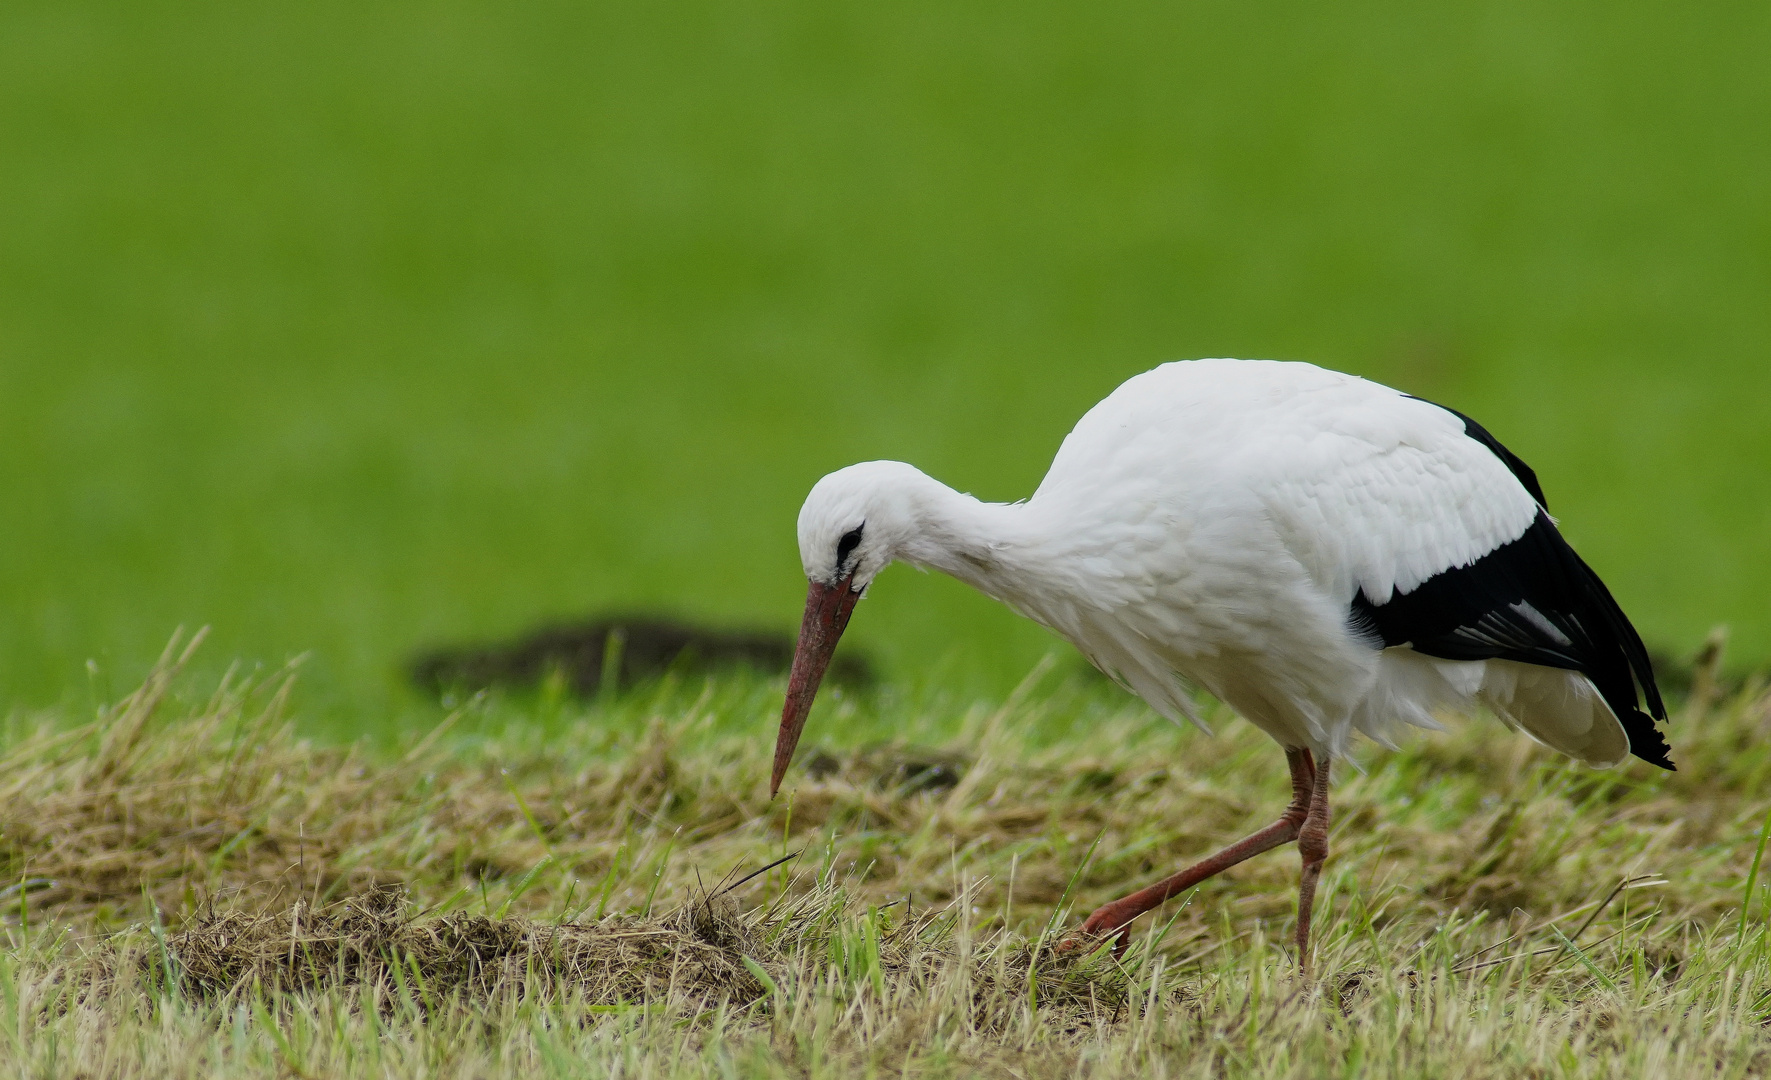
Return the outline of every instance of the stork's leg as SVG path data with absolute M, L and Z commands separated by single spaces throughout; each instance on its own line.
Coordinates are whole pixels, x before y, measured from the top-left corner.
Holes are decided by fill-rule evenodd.
M 1314 778 L 1314 787 L 1307 814 L 1297 838 L 1302 861 L 1296 934 L 1299 967 L 1305 978 L 1309 976 L 1311 967 L 1310 932 L 1314 898 L 1320 871 L 1328 851 L 1328 835 L 1331 816 L 1328 791 L 1331 758 L 1325 754 Z
M 1080 932 L 1087 935 L 1114 934 L 1116 951 L 1123 952 L 1130 939 L 1129 924 L 1137 917 L 1212 876 L 1251 857 L 1298 838 L 1312 806 L 1313 791 L 1318 787 L 1317 770 L 1310 752 L 1302 748 L 1286 750 L 1294 794 L 1293 800 L 1278 821 L 1168 878 L 1097 909 L 1083 924 Z M 1325 784 L 1326 768 L 1320 773 Z

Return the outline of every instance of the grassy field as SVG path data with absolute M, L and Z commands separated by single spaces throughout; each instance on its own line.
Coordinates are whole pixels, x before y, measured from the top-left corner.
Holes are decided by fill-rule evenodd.
M 846 699 L 819 717 L 781 799 L 765 797 L 775 682 L 661 683 L 592 708 L 556 701 L 484 702 L 394 746 L 338 748 L 297 738 L 283 676 L 210 685 L 179 675 L 172 655 L 144 686 L 82 727 L 59 715 L 12 722 L 0 750 L 0 856 L 6 947 L 0 954 L 0 1071 L 9 1076 L 941 1076 L 1574 1077 L 1771 1075 L 1771 953 L 1764 840 L 1771 772 L 1771 697 L 1762 683 L 1724 692 L 1702 676 L 1670 727 L 1680 771 L 1582 769 L 1482 720 L 1390 752 L 1367 748 L 1337 785 L 1332 849 L 1318 910 L 1317 980 L 1301 981 L 1288 951 L 1297 861 L 1287 850 L 1253 860 L 1147 919 L 1127 956 L 1056 947 L 1082 911 L 1277 816 L 1287 790 L 1281 757 L 1264 736 L 1220 713 L 1216 738 L 1178 728 L 1050 669 L 1036 669 L 1007 701 L 954 718 L 939 700 Z
M 72 0 L 0 6 L 0 490 L 0 701 L 89 706 L 138 679 L 174 625 L 216 627 L 214 656 L 278 663 L 306 650 L 304 723 L 339 733 L 433 721 L 398 688 L 398 662 L 420 644 L 513 631 L 545 617 L 640 605 L 791 628 L 800 600 L 792 516 L 816 476 L 859 458 L 897 456 L 988 498 L 1026 495 L 1074 418 L 1124 377 L 1172 357 L 1238 355 L 1304 358 L 1378 377 L 1476 414 L 1537 467 L 1569 532 L 1654 642 L 1684 652 L 1717 622 L 1732 623 L 1740 656 L 1771 656 L 1771 353 L 1768 20 L 1763 4 L 1169 5 L 1142 2 L 865 5 L 715 0 L 676 5 L 315 2 L 293 5 Z M 896 677 L 998 698 L 1051 644 L 1039 631 L 948 582 L 893 573 L 852 632 Z
M 26 1076 L 1004 1075 L 1755 1076 L 1771 1072 L 1771 866 L 1761 864 L 1771 775 L 1771 700 L 1762 681 L 1723 691 L 1701 676 L 1670 732 L 1680 770 L 1583 771 L 1481 720 L 1343 770 L 1314 984 L 1287 955 L 1297 858 L 1271 853 L 1173 903 L 1124 958 L 1053 947 L 1089 908 L 1275 816 L 1287 793 L 1278 751 L 1218 708 L 1215 739 L 1172 727 L 1081 670 L 1039 630 L 946 579 L 888 572 L 849 635 L 881 660 L 880 688 L 824 697 L 783 799 L 764 798 L 778 679 L 665 680 L 584 702 L 549 687 L 444 713 L 400 682 L 413 649 L 602 609 L 643 607 L 791 630 L 803 593 L 791 521 L 815 478 L 855 459 L 899 457 L 989 499 L 1027 495 L 1073 420 L 1123 378 L 1173 357 L 1232 355 L 1302 358 L 1368 375 L 1472 412 L 1537 468 L 1565 528 L 1654 644 L 1681 655 L 1726 622 L 1743 671 L 1771 657 L 1771 211 L 1770 15 L 1762 4 L 1168 5 L 1141 2 L 863 5 L 705 0 L 676 5 L 71 0 L 0 8 L 0 868 L 0 1074 Z M 154 656 L 178 624 L 216 628 L 189 663 Z

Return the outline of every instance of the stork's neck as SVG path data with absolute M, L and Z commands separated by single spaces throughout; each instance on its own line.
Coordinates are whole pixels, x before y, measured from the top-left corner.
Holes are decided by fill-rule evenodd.
M 1025 504 L 986 503 L 919 473 L 912 496 L 916 523 L 896 546 L 895 556 L 920 568 L 941 571 L 999 599 L 1013 601 L 1030 568 L 1026 565 L 1031 539 Z

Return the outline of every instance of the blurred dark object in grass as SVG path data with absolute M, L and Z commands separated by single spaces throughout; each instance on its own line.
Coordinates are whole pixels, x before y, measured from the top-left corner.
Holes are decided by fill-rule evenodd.
M 585 697 L 660 676 L 669 671 L 700 673 L 743 666 L 765 672 L 786 672 L 792 660 L 795 642 L 791 635 L 771 631 L 716 629 L 649 614 L 602 616 L 585 622 L 547 626 L 507 642 L 440 648 L 420 654 L 409 663 L 413 683 L 431 693 L 471 692 L 494 687 L 515 688 L 538 685 L 556 672 L 570 691 Z M 851 650 L 837 655 L 828 674 L 834 681 L 853 687 L 870 686 L 875 679 L 870 662 Z M 611 684 L 604 681 L 606 666 L 619 676 Z
M 957 787 L 973 760 L 965 755 L 931 747 L 890 743 L 871 745 L 840 755 L 824 750 L 817 751 L 805 762 L 805 771 L 814 780 L 842 779 L 859 786 L 865 786 L 906 796 L 924 792 L 943 794 Z

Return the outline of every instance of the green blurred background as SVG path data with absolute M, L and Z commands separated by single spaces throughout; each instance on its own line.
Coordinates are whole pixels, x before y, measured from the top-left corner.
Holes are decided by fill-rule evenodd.
M 518 631 L 543 618 L 644 605 L 717 621 L 793 627 L 804 595 L 792 524 L 816 477 L 853 460 L 895 456 L 988 499 L 1024 497 L 1075 418 L 1125 377 L 1169 359 L 1207 355 L 1298 358 L 1361 373 L 1472 412 L 1537 468 L 1572 540 L 1608 580 L 1651 643 L 1682 651 L 1726 621 L 1742 658 L 1771 655 L 1771 7 L 1761 3 L 842 3 L 117 2 L 0 5 L 0 708 L 87 694 L 87 659 L 120 686 L 138 675 L 176 624 L 214 624 L 211 664 L 311 651 L 309 708 L 348 727 L 411 711 L 398 665 L 414 646 Z M 858 615 L 853 633 L 888 671 L 999 692 L 1050 646 L 1043 633 L 952 582 L 894 569 Z

